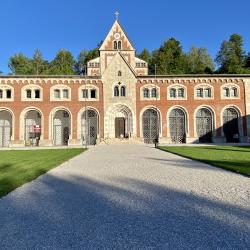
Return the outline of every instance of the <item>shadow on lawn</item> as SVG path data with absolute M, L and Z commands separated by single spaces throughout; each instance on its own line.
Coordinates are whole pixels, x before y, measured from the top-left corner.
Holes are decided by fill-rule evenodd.
M 125 178 L 110 179 L 108 183 L 87 178 L 72 176 L 67 176 L 67 181 L 48 174 L 34 181 L 32 186 L 16 193 L 14 192 L 0 200 L 0 233 L 1 237 L 0 248 L 23 249 L 45 249 L 49 248 L 58 249 L 162 249 L 247 249 L 250 243 L 249 235 L 250 231 L 250 211 L 235 205 L 225 204 L 186 192 L 172 189 L 137 179 Z

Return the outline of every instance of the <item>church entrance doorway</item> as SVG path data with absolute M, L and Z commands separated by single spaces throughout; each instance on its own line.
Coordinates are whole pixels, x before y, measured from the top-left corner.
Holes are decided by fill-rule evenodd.
M 125 118 L 123 117 L 116 117 L 115 120 L 115 138 L 124 138 L 125 136 Z

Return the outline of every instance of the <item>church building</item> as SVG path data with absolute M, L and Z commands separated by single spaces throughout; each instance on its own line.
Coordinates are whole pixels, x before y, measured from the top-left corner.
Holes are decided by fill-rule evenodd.
M 107 35 L 99 49 L 99 57 L 87 62 L 87 75 L 83 76 L 0 76 L 0 147 L 46 146 L 79 145 L 94 145 L 103 141 L 122 140 L 128 140 L 149 143 L 226 143 L 249 142 L 250 134 L 250 75 L 148 75 L 148 66 L 146 62 L 136 57 L 136 50 L 118 21 L 116 20 Z

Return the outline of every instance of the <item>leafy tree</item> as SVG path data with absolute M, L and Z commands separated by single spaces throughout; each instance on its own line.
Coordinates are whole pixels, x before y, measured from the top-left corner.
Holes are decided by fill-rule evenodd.
M 74 63 L 75 65 L 74 59 L 71 53 L 71 52 L 61 49 L 56 55 L 53 61 L 52 60 L 49 66 L 49 74 L 54 75 L 73 75 L 74 73 Z
M 245 53 L 243 49 L 243 37 L 237 34 L 232 34 L 230 37 L 229 41 L 223 41 L 221 45 L 220 49 L 215 60 L 219 65 L 218 73 L 227 73 L 231 74 L 236 73 L 244 73 L 244 67 L 243 69 L 244 63 Z
M 8 65 L 12 73 L 12 74 L 17 75 L 28 75 L 32 74 L 32 64 L 30 59 L 23 54 L 21 53 L 17 53 L 19 54 L 16 54 L 9 59 L 9 65 Z
M 37 50 L 35 50 L 33 57 L 31 61 L 32 67 L 32 74 L 39 75 L 44 74 L 44 75 L 48 74 L 48 68 L 49 64 L 47 60 L 46 62 L 43 58 L 42 54 L 38 48 Z
M 152 65 L 156 64 L 157 70 L 157 74 L 182 74 L 186 73 L 187 69 L 187 59 L 185 55 L 182 50 L 182 48 L 180 42 L 173 38 L 170 38 L 170 39 L 164 42 L 159 49 L 154 51 L 152 54 Z
M 88 53 L 89 53 L 88 51 L 84 49 L 84 50 L 81 51 L 78 57 L 74 67 L 75 68 L 75 72 L 78 74 L 86 74 L 85 70 L 84 72 L 85 68 L 84 66 L 86 66 Z
M 213 72 L 215 68 L 211 57 L 210 56 L 207 52 L 206 48 L 197 48 L 193 46 L 187 54 L 188 69 L 188 73 L 195 74 L 211 73 Z

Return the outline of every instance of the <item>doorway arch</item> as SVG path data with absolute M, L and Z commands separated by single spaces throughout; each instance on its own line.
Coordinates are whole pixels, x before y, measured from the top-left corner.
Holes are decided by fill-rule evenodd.
M 10 111 L 3 109 L 4 110 L 0 110 L 0 147 L 9 147 L 10 142 L 12 134 L 12 125 L 13 121 L 12 114 Z

